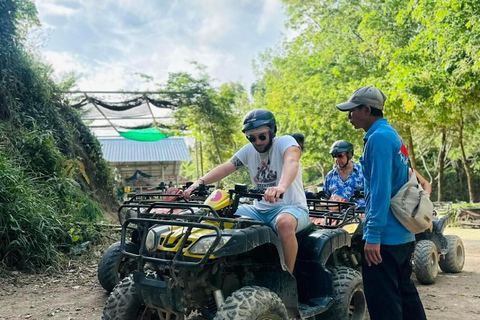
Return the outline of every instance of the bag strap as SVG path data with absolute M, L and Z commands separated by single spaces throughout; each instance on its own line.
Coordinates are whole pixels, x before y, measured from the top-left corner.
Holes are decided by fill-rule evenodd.
M 420 181 L 419 180 L 415 173 L 415 171 L 411 164 L 410 158 L 408 156 L 408 161 L 409 167 L 407 168 L 411 168 L 412 172 L 412 175 L 413 173 L 416 177 L 417 183 L 419 185 L 421 185 Z M 408 178 L 408 175 L 407 176 Z

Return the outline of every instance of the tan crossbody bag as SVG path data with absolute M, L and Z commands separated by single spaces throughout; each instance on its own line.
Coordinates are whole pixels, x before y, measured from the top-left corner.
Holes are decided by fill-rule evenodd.
M 412 171 L 408 182 L 391 198 L 390 207 L 396 218 L 401 222 L 404 227 L 414 234 L 420 233 L 429 228 L 432 221 L 433 213 L 434 208 L 428 194 L 424 191 L 417 178 L 414 172 Z

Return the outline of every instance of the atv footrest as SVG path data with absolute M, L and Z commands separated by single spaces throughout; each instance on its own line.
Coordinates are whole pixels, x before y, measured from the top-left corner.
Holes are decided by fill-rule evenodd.
M 333 299 L 330 297 L 326 297 L 322 298 L 318 298 L 309 300 L 308 304 L 300 303 L 298 304 L 298 308 L 302 319 L 312 317 L 316 315 L 324 312 L 328 310 L 328 309 L 333 303 Z

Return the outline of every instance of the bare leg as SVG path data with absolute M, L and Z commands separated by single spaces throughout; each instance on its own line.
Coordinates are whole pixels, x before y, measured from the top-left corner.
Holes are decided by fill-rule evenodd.
M 285 262 L 289 270 L 293 273 L 296 257 L 298 249 L 298 245 L 295 233 L 296 232 L 297 222 L 296 218 L 290 214 L 286 213 L 281 213 L 277 218 L 275 224 L 278 232 L 279 238 L 283 248 L 285 258 Z

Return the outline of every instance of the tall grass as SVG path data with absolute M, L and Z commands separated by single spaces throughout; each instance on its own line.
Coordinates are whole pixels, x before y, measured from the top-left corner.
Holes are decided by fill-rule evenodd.
M 56 268 L 61 255 L 68 254 L 70 247 L 84 240 L 96 240 L 99 236 L 93 227 L 89 227 L 89 223 L 94 222 L 103 215 L 97 204 L 81 191 L 80 185 L 73 180 L 59 176 L 47 177 L 41 177 L 24 166 L 25 162 L 18 149 L 5 148 L 0 150 L 0 259 L 6 266 L 28 271 L 44 270 L 51 267 Z M 84 227 L 73 227 L 77 222 L 85 222 Z
M 113 180 L 106 163 L 102 158 L 101 145 L 82 122 L 77 112 L 68 106 L 58 92 L 58 88 L 50 78 L 50 68 L 36 60 L 23 45 L 29 25 L 38 23 L 35 5 L 32 0 L 12 1 L 0 1 L 0 265 L 23 270 L 34 271 L 57 267 L 61 256 L 69 253 L 71 247 L 82 241 L 95 241 L 99 236 L 93 224 L 102 215 L 97 200 L 106 204 L 113 203 Z M 76 168 L 66 170 L 68 163 L 76 163 Z

